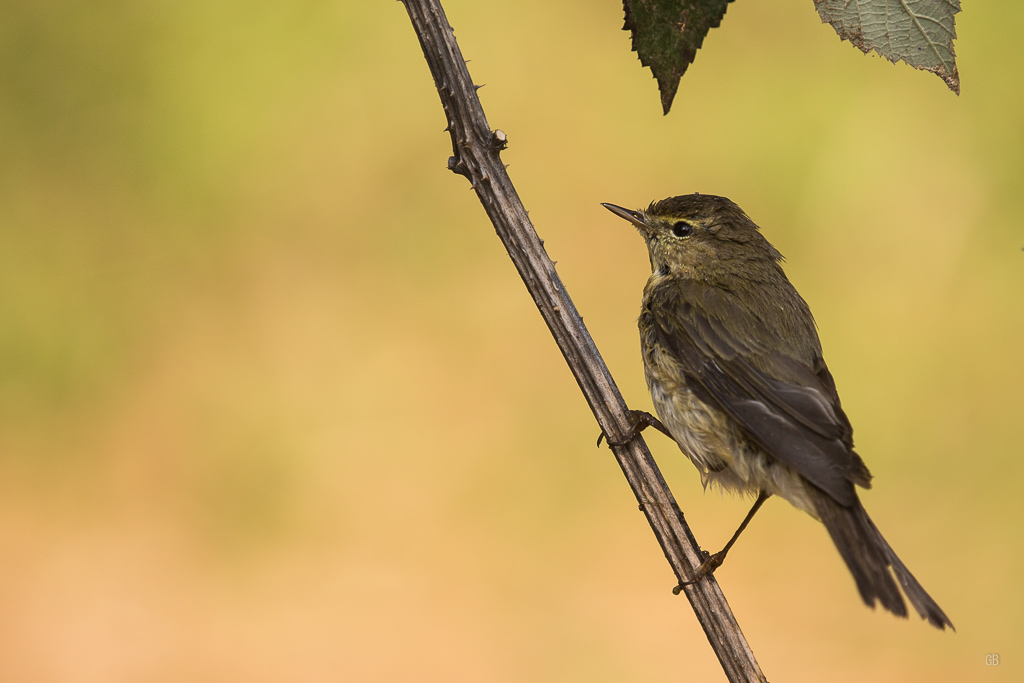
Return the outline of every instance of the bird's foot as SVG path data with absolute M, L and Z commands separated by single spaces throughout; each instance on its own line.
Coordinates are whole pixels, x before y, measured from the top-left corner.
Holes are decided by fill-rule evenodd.
M 694 572 L 692 580 L 686 581 L 682 581 L 673 589 L 673 593 L 677 595 L 682 591 L 684 586 L 696 584 L 707 576 L 713 574 L 716 569 L 722 565 L 727 554 L 727 549 L 714 554 L 710 554 L 706 551 L 702 551 L 704 559 Z
M 602 440 L 606 440 L 610 446 L 619 447 L 627 445 L 640 435 L 640 433 L 649 427 L 654 427 L 671 438 L 674 438 L 665 426 L 653 415 L 645 411 L 633 410 L 628 410 L 627 416 L 631 424 L 630 429 L 625 433 L 625 438 L 620 441 L 614 440 L 602 431 L 597 441 L 597 446 L 600 447 Z

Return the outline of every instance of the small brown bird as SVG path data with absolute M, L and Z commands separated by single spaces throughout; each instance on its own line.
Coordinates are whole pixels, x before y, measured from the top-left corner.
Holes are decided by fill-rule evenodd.
M 898 585 L 921 616 L 940 629 L 953 624 L 891 549 L 861 504 L 854 486 L 870 487 L 871 474 L 853 447 L 852 430 L 825 362 L 811 311 L 783 272 L 781 255 L 761 234 L 757 225 L 732 201 L 720 196 L 693 194 L 653 202 L 646 211 L 632 211 L 609 203 L 602 206 L 634 224 L 646 241 L 653 270 L 644 290 L 639 326 L 647 383 L 662 424 L 652 416 L 641 414 L 631 437 L 647 426 L 655 426 L 671 436 L 700 472 L 703 483 L 758 496 L 754 506 L 722 552 L 706 556 L 695 580 L 716 569 L 751 518 L 768 497 L 776 494 L 823 523 L 853 576 L 865 604 L 874 607 L 876 600 L 892 613 L 905 617 L 907 610 Z

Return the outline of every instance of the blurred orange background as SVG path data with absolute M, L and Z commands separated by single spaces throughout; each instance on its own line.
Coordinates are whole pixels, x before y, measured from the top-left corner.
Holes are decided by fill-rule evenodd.
M 451 146 L 436 93 L 404 9 L 398 2 L 84 2 L 0 4 L 0 681 L 617 681 L 722 680 L 721 671 L 684 598 L 672 596 L 673 577 L 608 449 L 595 450 L 596 424 L 466 180 L 444 170 Z M 815 311 L 828 360 L 876 484 L 863 498 L 880 529 L 957 625 L 955 635 L 866 608 L 821 526 L 780 501 L 769 502 L 717 575 L 766 674 L 772 681 L 1020 681 L 1024 622 L 1021 482 L 1024 393 L 1024 57 L 1018 41 L 1024 6 L 1009 2 L 968 3 L 956 22 L 963 95 L 957 99 L 935 76 L 861 54 L 819 21 L 810 0 L 734 3 L 684 78 L 670 115 L 662 117 L 654 81 L 629 50 L 619 2 L 445 2 L 492 125 L 510 136 L 504 159 L 541 236 L 631 407 L 649 409 L 634 324 L 649 263 L 639 236 L 598 202 L 636 206 L 692 190 L 728 195 L 746 209 L 788 259 L 786 271 Z M 672 443 L 655 434 L 648 439 L 700 542 L 714 551 L 724 543 L 750 503 L 708 491 Z

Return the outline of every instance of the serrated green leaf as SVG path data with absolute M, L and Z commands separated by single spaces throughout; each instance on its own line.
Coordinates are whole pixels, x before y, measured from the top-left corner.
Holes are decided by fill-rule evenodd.
M 631 32 L 633 50 L 637 52 L 642 65 L 650 67 L 658 83 L 664 114 L 668 113 L 677 90 L 680 79 L 695 56 L 709 30 L 718 27 L 731 0 L 623 0 L 625 15 L 624 29 Z
M 866 53 L 874 50 L 894 63 L 901 60 L 916 68 L 934 73 L 944 80 L 950 89 L 959 94 L 960 84 L 955 59 L 953 42 L 956 36 L 954 17 L 960 10 L 960 0 L 814 0 L 816 8 L 824 23 L 830 23 L 841 38 L 849 41 Z

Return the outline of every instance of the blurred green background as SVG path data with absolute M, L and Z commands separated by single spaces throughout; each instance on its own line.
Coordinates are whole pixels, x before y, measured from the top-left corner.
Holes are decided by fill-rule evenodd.
M 0 679 L 14 681 L 618 681 L 721 680 L 721 671 L 685 600 L 671 596 L 673 578 L 608 449 L 595 450 L 596 424 L 469 186 L 444 168 L 451 148 L 437 96 L 403 6 L 396 2 L 45 2 L 0 2 Z M 630 51 L 618 2 L 445 2 L 490 119 L 511 138 L 504 160 L 560 273 L 632 407 L 649 409 L 634 324 L 649 263 L 640 238 L 598 202 L 631 206 L 692 190 L 727 195 L 743 206 L 788 259 L 787 272 L 812 307 L 860 449 L 877 479 L 864 501 L 885 535 L 959 628 L 953 635 L 866 609 L 821 526 L 779 501 L 768 505 L 717 575 L 768 678 L 791 681 L 1020 680 L 1024 623 L 1021 425 L 1024 402 L 1024 55 L 1019 48 L 1020 2 L 968 2 L 956 22 L 963 95 L 958 99 L 934 76 L 861 54 L 820 23 L 810 0 L 737 1 L 684 78 L 670 116 L 662 117 L 654 81 Z M 708 491 L 674 445 L 656 434 L 649 441 L 701 543 L 717 550 L 750 503 Z

